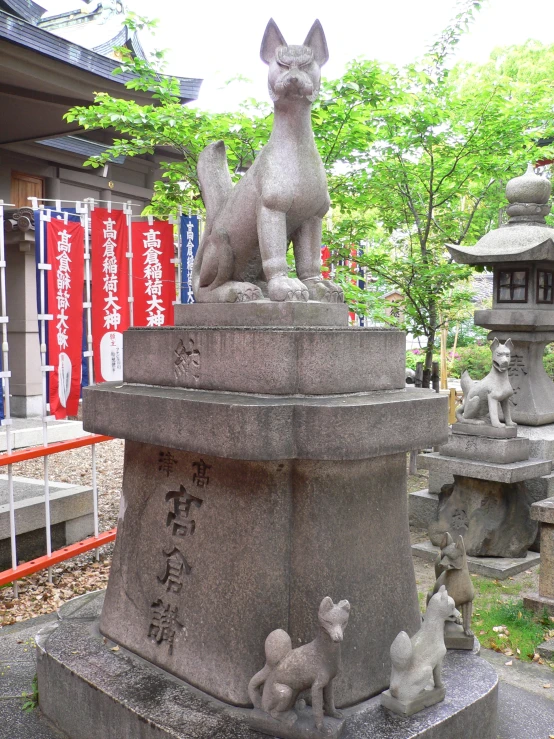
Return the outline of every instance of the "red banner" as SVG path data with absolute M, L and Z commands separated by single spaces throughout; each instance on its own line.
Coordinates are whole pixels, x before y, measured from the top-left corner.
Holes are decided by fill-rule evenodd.
M 173 326 L 173 302 L 176 296 L 175 287 L 175 269 L 171 261 L 174 255 L 173 226 L 169 222 L 153 221 L 152 226 L 146 222 L 133 222 L 132 227 L 133 253 L 133 270 L 134 326 Z
M 84 231 L 81 223 L 52 219 L 47 225 L 46 235 L 47 241 L 47 259 L 51 267 L 47 274 L 48 298 L 48 308 L 53 317 L 48 326 L 48 362 L 54 368 L 49 377 L 49 392 L 50 412 L 58 419 L 77 415 L 80 394 L 83 317 L 84 253 Z
M 126 254 L 128 246 L 128 231 L 125 214 L 120 210 L 110 212 L 106 209 L 96 207 L 91 214 L 92 284 L 92 326 L 95 381 L 121 381 L 123 377 L 123 332 L 129 327 L 128 278 L 128 270 Z

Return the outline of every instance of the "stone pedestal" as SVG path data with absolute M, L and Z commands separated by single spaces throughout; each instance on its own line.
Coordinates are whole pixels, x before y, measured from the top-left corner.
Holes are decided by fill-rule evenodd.
M 80 596 L 65 604 L 60 611 L 60 620 L 45 627 L 37 636 L 37 667 L 41 712 L 71 739 L 119 739 L 125 738 L 156 739 L 262 739 L 268 734 L 252 728 L 252 710 L 233 707 L 204 693 L 150 664 L 122 647 L 114 651 L 114 643 L 102 638 L 97 626 L 103 593 Z M 343 711 L 342 739 L 497 739 L 497 692 L 498 678 L 493 667 L 472 651 L 450 650 L 445 657 L 443 671 L 447 699 L 410 718 L 393 714 L 381 706 L 381 697 L 377 696 Z M 340 723 L 327 719 L 326 724 Z
M 266 635 L 276 627 L 287 630 L 295 646 L 314 638 L 318 603 L 324 595 L 351 600 L 353 609 L 343 648 L 343 671 L 334 688 L 338 706 L 352 705 L 383 691 L 390 677 L 389 647 L 399 630 L 415 633 L 420 621 L 414 575 L 410 562 L 406 488 L 405 451 L 445 441 L 447 403 L 431 391 L 404 391 L 404 337 L 399 331 L 302 326 L 314 306 L 296 306 L 288 319 L 301 325 L 286 327 L 191 326 L 157 330 L 136 328 L 125 333 L 124 385 L 107 383 L 85 390 L 84 422 L 86 430 L 110 429 L 110 434 L 127 439 L 121 517 L 111 577 L 101 622 L 102 633 L 213 696 L 235 705 L 248 706 L 247 682 L 264 664 L 263 648 Z M 325 307 L 325 320 L 332 323 L 347 321 L 344 306 Z M 193 321 L 203 308 L 208 324 L 218 306 L 193 306 Z M 253 322 L 257 307 L 239 305 L 244 323 Z M 170 639 L 161 631 L 160 619 L 173 618 Z M 283 306 L 276 305 L 277 321 L 282 321 Z
M 549 614 L 554 615 L 554 497 L 533 504 L 531 508 L 531 517 L 535 520 L 540 522 L 541 546 L 541 565 L 539 575 L 539 590 L 538 594 L 530 596 L 524 598 L 524 605 L 528 608 L 540 612 L 547 610 Z

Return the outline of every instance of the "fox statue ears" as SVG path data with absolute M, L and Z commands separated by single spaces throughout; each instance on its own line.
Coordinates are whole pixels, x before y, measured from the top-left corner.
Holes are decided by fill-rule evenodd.
M 444 549 L 448 546 L 454 543 L 451 534 L 448 532 L 446 532 L 441 540 L 440 549 Z
M 498 338 L 495 337 L 492 342 L 490 347 L 492 353 L 501 345 L 498 339 Z M 511 338 L 509 338 L 505 341 L 503 346 L 507 348 L 510 352 L 512 352 L 514 348 L 513 342 L 512 342 Z
M 322 601 L 320 605 L 319 612 L 323 614 L 333 609 L 335 605 L 332 600 L 328 595 Z M 350 612 L 350 603 L 346 600 L 341 600 L 336 606 L 347 612 Z
M 261 58 L 266 64 L 270 64 L 275 57 L 276 48 L 288 45 L 274 20 L 271 18 L 268 23 L 262 41 L 260 53 Z M 303 45 L 309 47 L 313 52 L 315 60 L 320 67 L 324 65 L 328 60 L 329 56 L 325 36 L 320 21 L 316 20 L 312 26 L 305 40 Z
M 458 550 L 460 550 L 463 554 L 467 553 L 465 551 L 465 546 L 463 538 L 461 535 L 458 535 L 456 539 L 456 546 Z

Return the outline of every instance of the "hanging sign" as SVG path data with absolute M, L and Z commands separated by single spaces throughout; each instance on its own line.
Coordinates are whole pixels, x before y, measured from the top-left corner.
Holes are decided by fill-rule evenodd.
M 173 326 L 173 304 L 175 292 L 174 266 L 171 261 L 174 254 L 173 225 L 167 222 L 154 220 L 151 225 L 146 222 L 136 222 L 132 223 L 133 261 L 134 326 Z
M 129 285 L 126 254 L 128 246 L 128 228 L 124 211 L 95 208 L 91 214 L 92 288 L 92 326 L 94 369 L 96 382 L 109 381 L 121 381 L 123 377 L 123 333 L 129 326 Z
M 181 300 L 181 304 L 189 304 L 195 302 L 192 285 L 192 271 L 194 259 L 198 250 L 199 240 L 199 220 L 198 216 L 183 216 L 181 218 L 181 239 L 182 247 L 181 251 L 182 265 L 182 277 Z
M 84 249 L 84 229 L 80 223 L 51 219 L 46 228 L 46 248 L 47 260 L 51 267 L 47 272 L 48 304 L 52 317 L 48 325 L 48 362 L 54 368 L 49 379 L 49 394 L 50 412 L 58 419 L 77 415 L 80 392 L 83 313 Z

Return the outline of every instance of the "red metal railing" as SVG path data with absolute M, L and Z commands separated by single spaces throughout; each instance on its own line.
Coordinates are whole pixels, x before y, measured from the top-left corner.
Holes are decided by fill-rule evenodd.
M 43 556 L 4 571 L 0 572 L 0 586 L 5 585 L 93 549 L 114 541 L 116 537 L 116 528 L 110 530 L 88 538 L 82 541 L 67 546 L 48 555 Z M 112 440 L 112 437 L 94 434 L 88 436 L 61 442 L 19 450 L 9 453 L 0 454 L 0 466 L 5 466 L 66 451 Z

